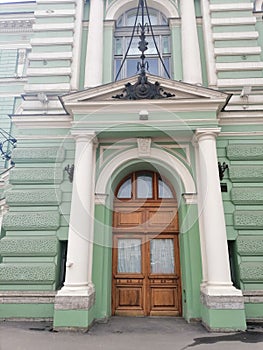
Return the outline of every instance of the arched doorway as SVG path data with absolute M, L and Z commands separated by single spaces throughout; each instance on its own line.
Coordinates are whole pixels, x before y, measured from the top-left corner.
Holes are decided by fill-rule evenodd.
M 176 196 L 171 185 L 156 172 L 142 171 L 131 173 L 122 180 L 116 188 L 114 204 L 113 227 L 112 282 L 112 315 L 156 315 L 177 316 L 181 315 L 181 288 L 180 267 L 178 234 L 179 234 Z

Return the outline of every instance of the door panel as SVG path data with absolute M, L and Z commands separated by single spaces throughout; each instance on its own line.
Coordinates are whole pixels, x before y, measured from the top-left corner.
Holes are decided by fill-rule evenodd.
M 117 187 L 113 218 L 113 257 L 112 280 L 112 315 L 159 315 L 176 316 L 181 315 L 181 287 L 179 258 L 177 201 L 171 186 L 161 178 L 159 174 L 147 172 L 129 174 Z
M 177 316 L 181 314 L 180 292 L 180 271 L 176 256 L 176 249 L 178 246 L 178 236 L 175 234 L 168 234 L 159 235 L 157 238 L 151 235 L 137 235 L 115 234 L 114 239 L 113 270 L 113 314 L 118 315 L 162 315 Z

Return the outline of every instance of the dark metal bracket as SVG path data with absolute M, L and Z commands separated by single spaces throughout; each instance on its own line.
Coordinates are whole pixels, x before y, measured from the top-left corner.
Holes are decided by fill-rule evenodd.
M 74 165 L 73 163 L 70 167 L 69 163 L 64 169 L 64 171 L 66 171 L 68 175 L 69 180 L 72 184 L 73 181 L 74 175 Z
M 229 165 L 224 162 L 221 165 L 221 162 L 218 162 L 218 168 L 220 181 L 222 181 L 224 177 L 224 174 L 226 170 L 226 169 L 230 168 L 227 166 Z

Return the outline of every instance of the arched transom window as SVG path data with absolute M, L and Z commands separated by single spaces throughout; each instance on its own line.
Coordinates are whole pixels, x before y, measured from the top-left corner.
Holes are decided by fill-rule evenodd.
M 136 172 L 131 174 L 127 177 L 121 183 L 118 187 L 116 193 L 116 197 L 121 200 L 124 199 L 142 200 L 143 199 L 155 200 L 170 199 L 175 199 L 175 196 L 170 186 L 165 179 L 161 177 L 158 173 L 154 173 L 149 171 L 145 171 L 141 172 Z
M 116 23 L 116 28 L 114 38 L 114 77 L 115 79 L 128 48 L 132 34 L 132 28 L 135 22 L 137 9 L 131 9 L 120 16 Z M 149 8 L 149 14 L 157 45 L 166 68 L 170 75 L 171 65 L 171 55 L 170 32 L 167 19 L 161 12 L 151 8 Z M 124 65 L 117 80 L 136 75 L 137 71 L 137 65 L 141 53 L 138 48 L 139 37 L 136 29 L 134 38 L 132 42 Z M 149 68 L 148 73 L 159 76 L 167 77 L 167 75 L 156 50 L 153 39 L 149 31 L 149 35 L 147 35 L 148 49 L 146 53 L 147 60 L 149 64 Z M 147 15 L 145 15 L 145 23 L 149 22 Z M 141 16 L 139 15 L 137 23 L 140 23 Z

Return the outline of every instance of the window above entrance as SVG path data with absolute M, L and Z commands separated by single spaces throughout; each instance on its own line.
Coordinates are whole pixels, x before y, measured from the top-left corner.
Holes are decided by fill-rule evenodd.
M 118 80 L 130 77 L 138 73 L 138 60 L 141 54 L 138 48 L 138 44 L 140 40 L 137 30 L 131 43 L 130 42 L 132 31 L 136 18 L 137 9 L 131 9 L 120 16 L 116 23 L 116 28 L 114 38 L 114 75 L 115 77 L 120 68 L 123 60 L 125 60 L 121 73 L 118 77 Z M 168 20 L 161 12 L 151 8 L 149 8 L 149 16 L 152 25 L 157 46 L 160 52 L 161 57 L 167 70 L 170 75 L 171 57 L 170 30 L 168 24 Z M 147 60 L 149 64 L 149 68 L 148 72 L 151 74 L 168 78 L 168 77 L 160 60 L 151 35 L 146 33 L 146 39 L 148 43 L 147 56 Z M 149 27 L 149 23 L 148 16 L 145 14 L 144 19 L 148 29 Z M 128 50 L 127 57 L 124 56 Z
M 116 193 L 116 197 L 123 200 L 128 199 L 139 199 L 137 200 L 146 199 L 150 199 L 154 200 L 163 199 L 175 199 L 175 196 L 170 186 L 165 179 L 162 178 L 159 174 L 152 172 L 144 171 L 146 172 L 136 172 L 131 174 L 123 180 L 117 189 Z

